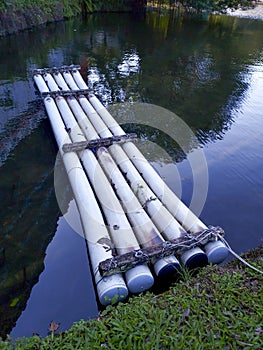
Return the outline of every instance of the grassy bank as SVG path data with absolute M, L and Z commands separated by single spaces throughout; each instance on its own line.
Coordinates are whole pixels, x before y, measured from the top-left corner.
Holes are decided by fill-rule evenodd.
M 66 332 L 56 334 L 55 330 L 46 338 L 35 337 L 19 340 L 16 344 L 16 349 L 150 349 L 254 349 L 261 349 L 263 342 L 263 325 L 262 321 L 263 307 L 262 275 L 246 267 L 237 261 L 235 260 L 223 266 L 209 266 L 203 269 L 195 276 L 191 276 L 186 271 L 181 277 L 180 281 L 175 282 L 165 291 L 159 294 L 147 293 L 132 297 L 125 303 L 120 303 L 116 306 L 109 306 L 102 312 L 97 320 L 81 321 L 73 325 L 71 329 Z M 262 270 L 263 266 L 263 245 L 247 254 L 245 258 Z M 8 340 L 0 343 L 0 349 L 13 349 L 14 345 Z

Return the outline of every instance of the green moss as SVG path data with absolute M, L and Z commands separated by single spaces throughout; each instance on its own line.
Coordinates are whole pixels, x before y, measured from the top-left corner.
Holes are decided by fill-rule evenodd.
M 27 11 L 35 7 L 41 8 L 44 13 L 48 14 L 52 14 L 52 12 L 61 2 L 63 6 L 63 12 L 65 17 L 70 17 L 76 15 L 81 12 L 81 1 L 75 0 L 64 0 L 60 1 L 56 0 L 14 0 L 4 1 L 6 0 L 0 2 L 0 11 L 7 13 L 6 12 L 11 9 L 14 11 Z
M 166 292 L 158 295 L 149 292 L 136 296 L 131 297 L 126 303 L 120 303 L 116 306 L 109 306 L 102 312 L 97 320 L 82 321 L 75 323 L 71 329 L 64 333 L 52 334 L 45 338 L 35 337 L 19 340 L 16 344 L 16 349 L 144 349 L 148 350 L 159 349 L 261 349 L 263 333 L 262 324 L 263 305 L 262 276 L 243 266 L 235 260 L 230 263 L 221 267 L 215 266 L 209 266 L 203 269 L 193 278 L 186 274 L 184 280 L 173 284 Z M 263 270 L 263 261 L 262 256 L 263 246 L 247 254 L 259 269 Z M 0 349 L 13 349 L 10 340 L 0 343 Z
M 52 13 L 53 9 L 57 6 L 62 3 L 63 9 L 63 13 L 65 17 L 70 17 L 75 16 L 80 13 L 84 10 L 88 12 L 101 11 L 117 11 L 126 10 L 130 9 L 129 4 L 129 0 L 91 0 L 33 0 L 2 0 L 0 3 L 0 12 L 6 13 L 10 9 L 17 11 L 24 11 L 36 6 L 40 8 L 47 14 Z

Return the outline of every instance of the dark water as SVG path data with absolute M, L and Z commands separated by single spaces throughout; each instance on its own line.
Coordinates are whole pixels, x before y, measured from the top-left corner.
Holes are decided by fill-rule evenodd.
M 199 192 L 207 196 L 201 211 L 197 203 L 193 203 L 193 210 L 200 211 L 202 220 L 207 224 L 219 225 L 224 228 L 227 240 L 239 254 L 262 244 L 263 176 L 263 22 L 230 17 L 186 18 L 152 12 L 140 17 L 122 14 L 92 15 L 85 21 L 78 19 L 0 39 L 0 226 L 0 327 L 2 336 L 8 333 L 15 337 L 37 333 L 45 335 L 51 320 L 61 323 L 60 330 L 67 329 L 74 321 L 96 317 L 98 311 L 88 264 L 88 258 L 85 242 L 75 231 L 80 222 L 66 182 L 63 216 L 57 203 L 54 188 L 54 169 L 57 151 L 44 109 L 34 89 L 31 73 L 33 69 L 74 63 L 89 67 L 90 84 L 108 106 L 118 103 L 115 112 L 122 106 L 138 102 L 162 107 L 176 114 L 189 126 L 197 138 L 197 142 L 187 143 L 187 151 L 183 152 L 178 147 L 177 142 L 165 133 L 150 126 L 144 127 L 138 124 L 136 118 L 124 120 L 127 131 L 136 130 L 142 140 L 141 145 L 149 159 L 171 187 L 189 205 L 191 201 L 193 190 L 198 187 L 191 166 L 196 154 L 201 151 L 205 156 L 206 166 L 195 164 L 194 174 L 200 179 L 204 179 L 207 171 L 209 184 L 200 182 Z M 74 230 L 68 223 L 75 220 Z M 133 58 L 133 66 L 126 65 Z

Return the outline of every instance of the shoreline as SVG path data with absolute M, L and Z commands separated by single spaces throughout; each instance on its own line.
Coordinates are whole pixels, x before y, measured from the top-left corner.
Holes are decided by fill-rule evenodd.
M 76 321 L 68 331 L 59 332 L 59 325 L 51 321 L 50 334 L 43 338 L 35 334 L 28 338 L 21 338 L 14 340 L 9 337 L 4 341 L 0 337 L 0 348 L 7 350 L 42 349 L 82 349 L 87 348 L 100 349 L 104 346 L 108 349 L 122 350 L 125 343 L 129 348 L 153 349 L 158 344 L 159 348 L 167 349 L 174 345 L 180 348 L 225 349 L 244 349 L 248 346 L 254 349 L 260 349 L 261 339 L 263 333 L 262 324 L 262 274 L 243 265 L 238 259 L 234 259 L 224 265 L 209 265 L 193 275 L 182 270 L 180 281 L 174 282 L 165 290 L 160 293 L 147 292 L 130 297 L 128 301 L 107 307 L 99 313 L 98 319 Z M 246 260 L 262 271 L 263 265 L 263 246 L 259 246 L 242 255 Z M 52 323 L 58 328 L 51 328 Z
M 243 18 L 259 20 L 263 20 L 263 1 L 261 1 L 256 4 L 255 3 L 255 7 L 250 9 L 246 9 L 244 10 L 240 9 L 232 11 L 232 10 L 227 11 L 226 15 L 233 17 Z
M 55 6 L 54 11 L 48 12 L 48 13 L 44 10 L 35 6 L 30 7 L 26 12 L 16 11 L 0 12 L 0 38 L 4 37 L 21 32 L 45 25 L 49 23 L 61 21 L 66 20 L 63 14 L 63 8 L 58 2 Z M 260 0 L 260 2 L 257 2 L 254 8 L 242 10 L 243 9 L 233 10 L 228 10 L 226 14 L 228 16 L 234 17 L 251 19 L 258 20 L 263 20 L 263 0 Z

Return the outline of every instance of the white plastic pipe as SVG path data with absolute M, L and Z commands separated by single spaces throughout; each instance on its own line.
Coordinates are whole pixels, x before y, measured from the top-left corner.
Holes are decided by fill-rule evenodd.
M 97 291 L 99 300 L 102 305 L 108 305 L 115 301 L 124 300 L 128 294 L 128 290 L 121 273 L 107 277 L 102 277 L 99 272 L 98 267 L 100 262 L 112 257 L 112 251 L 105 249 L 104 242 L 110 242 L 110 238 L 101 213 L 94 195 L 78 157 L 75 152 L 64 153 L 62 147 L 64 143 L 70 143 L 71 141 L 66 131 L 60 115 L 54 101 L 51 97 L 45 97 L 44 102 L 58 147 L 71 185 L 81 218 L 84 234 L 88 244 L 89 253 Z M 45 92 L 49 91 L 41 75 L 35 75 L 34 80 L 40 92 Z
M 96 194 L 99 200 L 108 224 L 114 244 L 119 254 L 123 254 L 136 249 L 141 249 L 137 241 L 125 214 L 108 180 L 100 166 L 94 154 L 91 150 L 86 150 L 81 152 L 80 156 Z M 137 266 L 137 267 L 126 272 L 127 284 L 129 289 L 133 294 L 148 289 L 152 286 L 154 281 L 149 269 L 146 265 Z M 74 142 L 85 141 L 86 139 L 82 133 L 82 131 L 78 126 L 64 98 L 58 97 L 56 100 L 66 125 L 72 130 L 70 134 Z M 73 101 L 69 98 L 69 103 Z
M 126 211 L 128 217 L 133 226 L 133 228 L 140 243 L 144 247 L 162 242 L 164 241 L 157 229 L 137 200 L 118 168 L 111 157 L 106 151 L 105 149 L 99 149 L 98 152 L 101 162 L 100 163 L 108 177 L 109 177 Z M 88 120 L 85 114 L 76 99 L 72 98 L 68 98 L 68 102 L 79 124 L 88 141 L 98 138 L 92 125 Z M 178 270 L 180 266 L 178 261 L 174 256 L 170 256 L 155 262 L 154 267 L 156 273 L 158 277 L 164 278 Z M 90 114 L 94 113 L 94 117 L 96 118 L 96 130 L 99 130 L 100 137 L 109 137 L 113 135 L 98 116 L 96 112 L 85 97 L 79 99 L 87 102 L 86 109 L 86 113 Z M 63 73 L 63 75 L 71 89 L 76 89 L 75 81 L 79 88 L 86 89 L 87 87 L 78 71 L 76 69 L 72 74 L 75 80 L 73 83 L 71 75 Z
M 159 230 L 166 239 L 171 240 L 175 239 L 186 233 L 182 226 L 181 226 L 150 189 L 129 159 L 127 155 L 119 145 L 113 144 L 109 148 L 111 154 L 115 161 L 118 165 L 129 181 L 131 187 L 141 203 Z M 80 103 L 87 114 L 90 120 L 98 132 L 102 137 L 110 137 L 112 134 L 100 118 L 100 117 L 84 96 L 79 98 Z M 187 259 L 184 259 L 184 253 L 182 256 L 182 260 L 185 265 L 192 268 L 194 266 L 204 266 L 207 262 L 207 256 L 199 247 L 193 250 L 190 250 L 187 254 Z
M 120 146 L 116 145 L 113 145 L 109 147 L 111 154 L 116 162 L 125 174 L 130 183 L 131 187 L 138 197 L 142 205 L 147 205 L 146 210 L 155 224 L 162 233 L 166 239 L 171 240 L 179 237 L 185 232 L 181 225 L 176 220 L 166 209 L 147 185 Z M 89 118 L 101 137 L 109 137 L 113 135 L 109 130 L 104 121 L 100 119 L 101 115 L 98 115 L 97 112 L 85 97 L 80 97 L 79 101 Z M 200 248 L 196 248 L 187 252 L 187 258 L 185 258 L 185 254 L 182 255 L 182 260 L 185 265 L 189 267 L 196 266 L 204 266 L 207 262 L 207 256 Z M 83 80 L 78 71 L 73 71 L 72 74 L 79 87 L 86 88 L 85 84 L 81 83 Z M 124 132 L 111 116 L 113 127 L 117 135 L 124 134 Z M 101 104 L 101 113 L 109 114 L 107 110 Z M 164 183 L 162 180 L 161 189 Z
M 66 91 L 70 90 L 70 89 L 63 78 L 62 75 L 59 71 L 58 71 L 54 73 L 53 78 L 54 78 L 56 83 L 61 90 Z
M 79 89 L 88 89 L 88 87 L 84 80 L 83 79 L 79 71 L 77 70 L 73 70 L 72 73 L 73 78 L 75 82 Z
M 63 76 L 66 82 L 72 91 L 73 90 L 78 90 L 79 88 L 75 82 L 70 72 L 71 71 L 65 71 L 67 72 L 63 72 Z
M 50 73 L 45 73 L 43 76 L 43 78 L 46 84 L 49 89 L 49 91 L 58 91 L 60 90 L 59 86 L 58 86 Z M 35 80 L 35 75 L 34 78 Z M 41 92 L 43 92 L 42 90 Z
M 98 198 L 109 227 L 114 244 L 119 254 L 122 254 L 133 250 L 140 249 L 140 247 L 132 230 L 125 214 L 108 180 L 91 150 L 87 150 L 80 152 L 80 157 L 95 192 Z M 153 277 L 147 265 L 141 265 L 129 270 L 125 273 L 128 289 L 133 293 L 137 293 L 148 289 L 153 285 L 154 281 Z M 68 131 L 70 129 L 70 136 L 73 142 L 85 141 L 85 138 L 74 117 L 66 101 L 63 97 L 60 96 L 56 98 L 56 102 Z
M 172 214 L 182 225 L 186 231 L 197 233 L 208 228 L 168 187 L 160 177 L 133 143 L 127 142 L 123 147 L 126 153 L 141 174 L 152 189 L 155 194 Z M 111 130 L 112 134 L 116 136 L 125 135 L 123 130 L 107 110 L 95 96 L 91 94 L 90 101 L 95 110 L 100 116 L 107 127 Z M 208 243 L 204 248 L 208 258 L 208 262 L 214 264 L 222 262 L 228 256 L 228 248 L 220 241 Z M 78 88 L 85 89 L 87 86 L 80 74 L 76 69 L 71 73 Z M 94 110 L 87 106 L 90 114 L 94 117 Z M 185 262 L 187 265 L 187 258 Z M 202 254 L 201 251 L 198 253 Z
M 170 189 L 164 182 L 133 143 L 128 142 L 123 145 L 123 148 L 126 153 L 155 194 L 175 218 L 179 221 L 186 231 L 196 233 L 203 230 L 209 229 Z M 126 135 L 123 130 L 114 119 L 107 110 L 96 97 L 95 95 L 91 95 L 89 100 L 94 108 L 111 131 L 115 136 Z M 208 243 L 204 248 L 208 258 L 208 262 L 215 264 L 222 262 L 228 256 L 228 250 L 224 243 L 220 241 Z
M 101 166 L 108 177 L 118 196 L 132 225 L 138 240 L 143 247 L 148 247 L 152 245 L 164 242 L 164 240 L 150 218 L 148 216 L 129 186 L 115 163 L 110 155 L 104 147 L 98 149 L 97 153 Z M 68 103 L 87 140 L 93 140 L 99 138 L 93 126 L 80 106 L 77 100 L 74 98 L 68 98 Z M 169 274 L 174 274 L 179 268 L 179 262 L 173 255 L 164 259 L 160 259 L 154 264 L 154 268 L 157 275 L 162 278 L 168 277 Z M 101 123 L 102 130 L 100 130 L 100 135 L 102 131 L 105 137 L 109 137 L 111 134 L 99 117 L 95 119 L 97 123 Z M 84 100 L 87 101 L 85 97 L 80 97 L 80 100 Z M 98 131 L 98 127 L 95 123 L 94 125 Z

